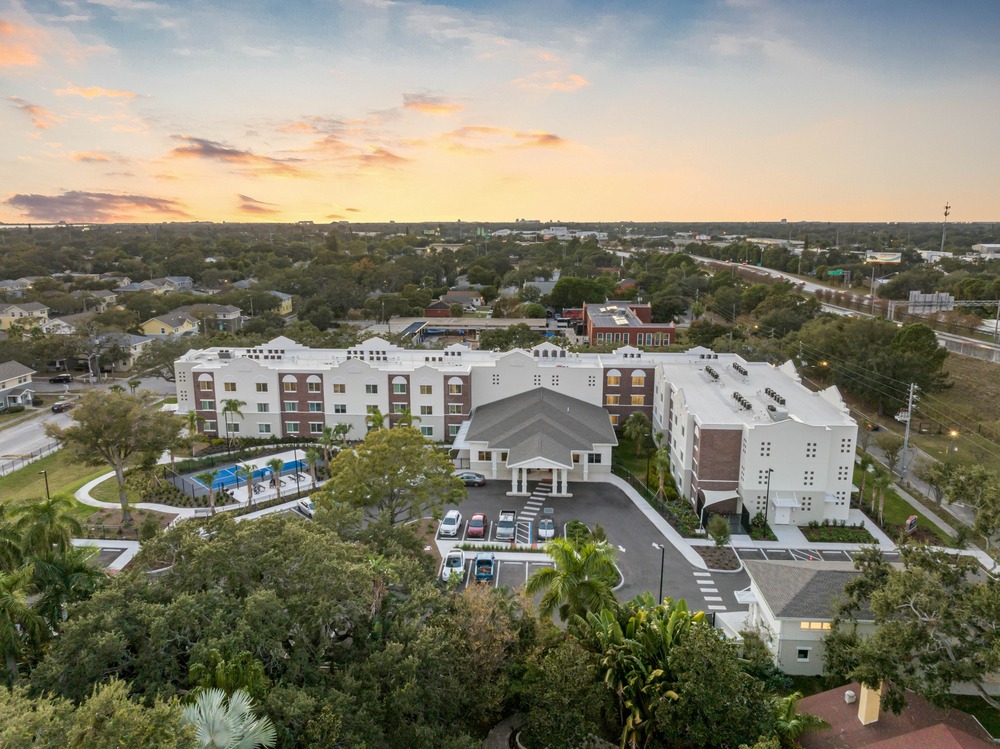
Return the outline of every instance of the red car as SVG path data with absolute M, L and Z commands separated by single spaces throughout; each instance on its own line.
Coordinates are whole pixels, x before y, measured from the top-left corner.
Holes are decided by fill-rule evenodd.
M 485 513 L 475 513 L 470 518 L 468 522 L 467 533 L 467 538 L 474 538 L 485 539 L 488 526 Z

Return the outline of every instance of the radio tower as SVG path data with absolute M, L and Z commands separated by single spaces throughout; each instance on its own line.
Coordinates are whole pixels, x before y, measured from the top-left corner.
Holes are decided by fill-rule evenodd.
M 946 235 L 947 219 L 950 213 L 950 204 L 946 203 L 944 210 L 944 221 L 942 229 L 941 252 L 944 252 L 945 239 Z

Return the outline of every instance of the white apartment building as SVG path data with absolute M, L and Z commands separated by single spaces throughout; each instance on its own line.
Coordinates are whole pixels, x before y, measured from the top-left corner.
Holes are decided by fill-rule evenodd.
M 351 424 L 350 439 L 361 439 L 367 430 L 366 417 L 376 409 L 394 426 L 408 412 L 425 437 L 452 445 L 457 461 L 494 479 L 511 479 L 513 493 L 522 494 L 538 471 L 550 471 L 558 492 L 568 493 L 568 481 L 590 481 L 610 472 L 610 453 L 617 440 L 607 426 L 616 427 L 636 410 L 645 414 L 670 447 L 673 473 L 682 494 L 697 508 L 726 512 L 764 512 L 772 523 L 803 524 L 813 519 L 847 519 L 857 427 L 835 387 L 816 394 L 803 387 L 790 363 L 778 368 L 699 348 L 682 353 L 648 353 L 627 345 L 609 354 L 569 352 L 550 343 L 508 352 L 479 351 L 457 343 L 443 350 L 403 349 L 376 337 L 350 349 L 311 349 L 282 336 L 258 347 L 191 350 L 175 363 L 178 412 L 196 411 L 204 420 L 202 430 L 211 435 L 237 434 L 250 437 L 319 436 L 327 425 Z M 522 433 L 505 425 L 502 409 L 510 409 L 507 420 L 538 418 L 540 427 L 523 437 L 535 444 L 531 456 L 513 445 Z M 523 396 L 536 391 L 553 391 L 563 399 L 539 395 L 535 411 Z M 224 413 L 225 400 L 243 401 L 242 415 Z

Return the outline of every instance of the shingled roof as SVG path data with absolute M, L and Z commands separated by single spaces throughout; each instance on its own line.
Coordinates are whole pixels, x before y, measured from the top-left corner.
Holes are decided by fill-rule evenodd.
M 603 408 L 546 388 L 538 388 L 477 407 L 472 413 L 470 426 L 465 439 L 470 442 L 486 442 L 491 450 L 508 450 L 507 466 L 514 466 L 533 458 L 542 458 L 563 467 L 573 467 L 572 452 L 594 452 L 595 445 L 604 444 L 617 445 L 617 440 L 607 412 Z
M 774 617 L 796 619 L 833 619 L 837 602 L 845 597 L 845 586 L 860 575 L 851 563 L 812 561 L 745 561 L 745 567 Z M 870 612 L 863 610 L 857 613 L 859 621 L 870 620 Z

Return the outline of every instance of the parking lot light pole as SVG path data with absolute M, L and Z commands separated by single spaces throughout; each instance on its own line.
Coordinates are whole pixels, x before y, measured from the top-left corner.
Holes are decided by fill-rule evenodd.
M 767 515 L 769 506 L 769 494 L 771 475 L 774 469 L 768 467 L 767 471 L 766 484 L 765 499 L 764 516 L 766 519 Z
M 652 546 L 660 550 L 661 562 L 659 584 L 659 595 L 657 605 L 662 604 L 663 598 L 663 586 L 665 545 L 654 542 L 653 541 Z
M 47 477 L 47 470 L 42 470 L 38 472 L 43 476 L 45 481 L 46 497 L 47 501 L 51 499 L 50 495 L 48 478 Z

